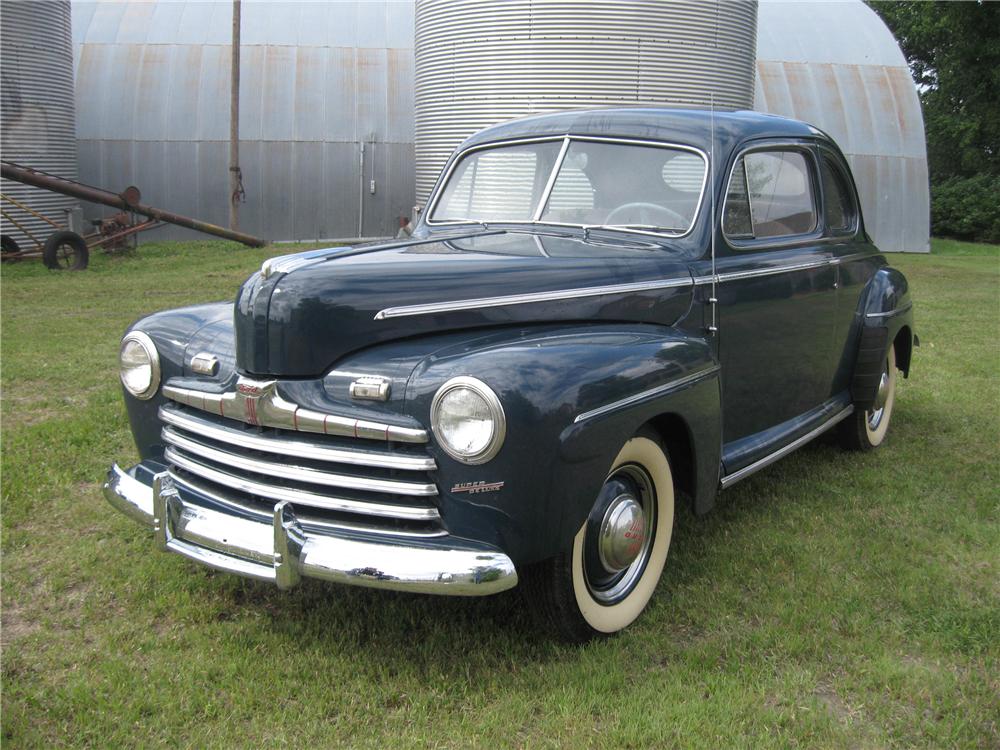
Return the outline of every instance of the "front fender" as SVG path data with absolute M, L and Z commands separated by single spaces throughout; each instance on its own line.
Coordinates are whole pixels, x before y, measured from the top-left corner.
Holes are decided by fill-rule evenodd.
M 430 449 L 438 463 L 443 516 L 453 534 L 479 539 L 503 548 L 518 565 L 550 557 L 564 547 L 586 517 L 614 459 L 623 444 L 645 423 L 672 413 L 690 431 L 691 454 L 697 456 L 693 469 L 696 500 L 710 504 L 718 481 L 720 421 L 717 369 L 708 342 L 659 325 L 556 326 L 500 331 L 435 351 L 416 367 L 407 386 L 407 411 L 421 422 L 429 425 L 431 401 L 438 388 L 452 376 L 473 376 L 487 383 L 499 396 L 507 418 L 507 437 L 498 455 L 486 464 L 471 467 L 455 460 L 433 443 Z M 472 493 L 469 486 L 491 488 Z

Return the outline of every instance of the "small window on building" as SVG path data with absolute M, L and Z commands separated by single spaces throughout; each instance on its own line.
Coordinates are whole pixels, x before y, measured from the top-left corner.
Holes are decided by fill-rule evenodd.
M 823 156 L 823 165 L 824 218 L 828 229 L 837 232 L 851 231 L 854 227 L 856 213 L 849 184 L 841 168 L 829 157 Z
M 740 160 L 733 172 L 727 196 L 723 229 L 733 239 L 776 238 L 810 233 L 817 225 L 814 196 L 806 156 L 798 151 L 750 152 Z

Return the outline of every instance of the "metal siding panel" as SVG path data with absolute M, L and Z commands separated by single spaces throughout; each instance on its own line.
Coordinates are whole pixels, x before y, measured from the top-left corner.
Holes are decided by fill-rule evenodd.
M 329 50 L 317 47 L 301 47 L 296 50 L 294 97 L 294 138 L 298 141 L 323 141 L 326 136 L 325 129 L 327 101 L 323 91 L 329 64 Z
M 267 48 L 262 46 L 251 46 L 241 49 L 241 63 L 239 131 L 241 140 L 257 140 L 261 138 L 265 104 L 264 84 L 264 71 Z
M 387 182 L 389 189 L 390 217 L 404 216 L 413 219 L 417 218 L 413 215 L 413 208 L 415 201 L 415 178 L 414 147 L 412 143 L 389 144 L 389 153 Z
M 327 44 L 331 47 L 340 47 L 353 49 L 357 45 L 358 29 L 358 2 L 338 2 L 330 6 L 331 10 L 327 30 Z
M 293 159 L 292 180 L 289 186 L 292 193 L 292 233 L 285 239 L 317 239 L 331 236 L 326 223 L 329 217 L 326 208 L 327 198 L 323 189 L 323 144 L 319 142 L 299 142 L 293 144 Z
M 86 42 L 91 43 L 113 43 L 117 37 L 120 20 L 126 9 L 126 4 L 116 3 L 99 2 L 96 6 L 87 30 Z
M 358 169 L 357 146 L 351 143 L 334 143 L 326 142 L 324 146 L 324 172 L 326 193 L 330 198 L 327 204 L 329 215 L 328 223 L 330 234 L 334 237 L 351 237 L 356 236 L 359 175 Z
M 240 140 L 240 162 L 246 194 L 246 202 L 240 205 L 240 227 L 242 231 L 267 239 L 281 239 L 272 230 L 267 213 L 268 206 L 265 202 L 262 161 L 262 143 L 258 140 Z M 228 226 L 228 217 L 225 222 Z
M 130 183 L 140 188 L 143 202 L 155 206 L 166 207 L 165 200 L 167 192 L 167 174 L 164 168 L 164 160 L 165 144 L 161 141 L 139 141 L 134 144 L 134 151 L 135 157 L 133 175 L 134 181 Z M 126 185 L 112 185 L 111 189 L 117 191 L 123 190 Z
M 904 162 L 905 183 L 907 187 L 907 198 L 904 208 L 907 217 L 904 226 L 902 251 L 915 252 L 930 252 L 930 214 L 929 205 L 930 201 L 927 160 L 919 158 L 907 158 Z
M 81 139 L 99 139 L 103 131 L 101 123 L 104 114 L 99 106 L 94 106 L 94 102 L 101 102 L 104 95 L 103 87 L 104 69 L 109 62 L 108 47 L 103 45 L 88 45 L 81 46 L 76 75 L 76 127 L 77 137 Z
M 165 140 L 178 141 L 194 140 L 199 116 L 199 99 L 194 93 L 198 91 L 200 80 L 204 48 L 196 45 L 180 45 L 175 48 L 169 79 L 167 99 L 170 103 L 165 121 L 166 131 L 163 136 Z
M 328 30 L 330 23 L 331 15 L 336 7 L 326 3 L 306 3 L 301 6 L 299 13 L 298 42 L 299 48 L 308 46 L 325 47 L 329 45 Z
M 917 91 L 907 68 L 886 68 L 885 73 L 888 79 L 887 84 L 895 102 L 896 123 L 900 137 L 901 154 L 911 158 L 926 158 L 926 144 L 921 107 Z
M 212 21 L 213 11 L 213 3 L 185 2 L 183 6 L 183 11 L 178 28 L 178 34 L 174 42 L 178 44 L 191 45 L 204 45 L 208 37 L 208 29 Z
M 386 46 L 390 49 L 407 49 L 412 51 L 414 44 L 414 2 L 403 2 L 390 0 L 386 5 Z
M 287 141 L 263 141 L 261 145 L 262 153 L 262 171 L 259 189 L 265 209 L 268 236 L 272 238 L 288 238 L 293 236 L 292 215 L 293 206 L 291 186 L 293 179 L 292 160 L 293 144 Z
M 326 104 L 325 127 L 326 141 L 353 141 L 357 139 L 356 129 L 357 91 L 355 53 L 354 49 L 332 48 L 329 51 L 324 93 Z
M 176 48 L 168 45 L 144 45 L 136 85 L 136 112 L 140 115 L 135 119 L 133 137 L 137 140 L 162 140 L 165 135 L 162 124 L 166 123 L 171 102 L 166 95 L 169 88 L 169 80 L 176 54 Z
M 125 10 L 119 20 L 118 31 L 114 41 L 119 44 L 142 44 L 146 42 L 153 17 L 155 6 L 149 3 L 131 3 L 126 5 Z
M 387 34 L 386 30 L 387 18 L 386 4 L 382 2 L 362 2 L 357 5 L 357 32 L 353 44 L 360 49 L 371 48 L 385 49 L 387 45 Z
M 198 209 L 197 180 L 198 168 L 198 144 L 193 142 L 177 141 L 166 141 L 164 145 L 164 169 L 166 177 L 165 202 L 164 207 L 179 214 L 194 216 Z
M 198 84 L 198 119 L 191 124 L 192 135 L 202 141 L 224 140 L 228 142 L 230 125 L 230 47 L 214 46 L 204 46 Z
M 97 3 L 86 0 L 74 0 L 71 4 L 71 12 L 72 30 L 74 47 L 86 40 L 89 28 L 97 9 Z
M 897 156 L 903 155 L 897 121 L 895 104 L 884 68 L 872 66 L 859 66 L 858 69 L 869 105 L 871 116 L 873 150 L 880 155 Z
M 262 90 L 261 137 L 262 141 L 291 141 L 294 135 L 295 51 L 293 47 L 267 46 L 264 61 L 264 73 Z
M 209 20 L 205 27 L 205 35 L 204 44 L 211 45 L 222 45 L 227 47 L 231 46 L 232 34 L 232 4 L 227 2 L 215 2 L 211 4 Z M 247 3 L 242 3 L 241 8 L 241 47 L 243 43 L 242 34 L 242 9 L 249 7 Z
M 385 85 L 387 105 L 385 140 L 394 143 L 412 143 L 414 138 L 413 55 L 412 49 L 388 49 L 387 54 L 387 65 Z
M 228 142 L 210 141 L 203 141 L 198 144 L 197 184 L 197 207 L 190 215 L 217 225 L 228 226 L 229 218 L 229 204 Z
M 387 49 L 357 49 L 357 131 L 360 139 L 365 140 L 385 138 L 387 106 L 386 98 Z
M 180 29 L 185 5 L 179 3 L 159 2 L 154 5 L 155 9 L 150 24 L 146 40 L 147 44 L 177 44 L 180 37 Z

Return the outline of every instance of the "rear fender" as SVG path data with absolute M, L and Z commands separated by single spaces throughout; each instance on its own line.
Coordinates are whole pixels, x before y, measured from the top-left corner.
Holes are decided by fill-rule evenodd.
M 890 267 L 882 267 L 868 283 L 859 302 L 858 315 L 860 329 L 858 346 L 851 384 L 852 399 L 858 408 L 868 409 L 874 401 L 883 365 L 890 345 L 895 343 L 897 366 L 907 378 L 909 373 L 913 345 L 915 341 L 912 304 L 906 278 L 897 270 Z

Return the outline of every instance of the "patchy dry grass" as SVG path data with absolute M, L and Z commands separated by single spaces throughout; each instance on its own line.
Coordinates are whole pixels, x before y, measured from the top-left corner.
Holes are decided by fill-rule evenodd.
M 725 493 L 719 510 L 702 520 L 681 516 L 666 574 L 647 614 L 622 637 L 576 649 L 550 641 L 534 630 L 515 591 L 486 600 L 445 600 L 306 583 L 290 592 L 201 569 L 176 556 L 157 554 L 147 533 L 105 506 L 97 483 L 111 460 L 135 460 L 117 384 L 116 357 L 119 335 L 132 320 L 156 309 L 233 296 L 238 283 L 267 255 L 291 249 L 248 250 L 223 243 L 181 243 L 146 246 L 133 258 L 96 257 L 87 273 L 49 273 L 37 263 L 2 268 L 3 744 L 9 747 L 97 746 L 608 747 L 693 746 L 1000 747 L 1000 480 L 1000 248 L 935 242 L 935 255 L 893 257 L 912 282 L 920 342 L 911 379 L 901 382 L 890 438 L 882 450 L 859 457 L 818 442 Z

